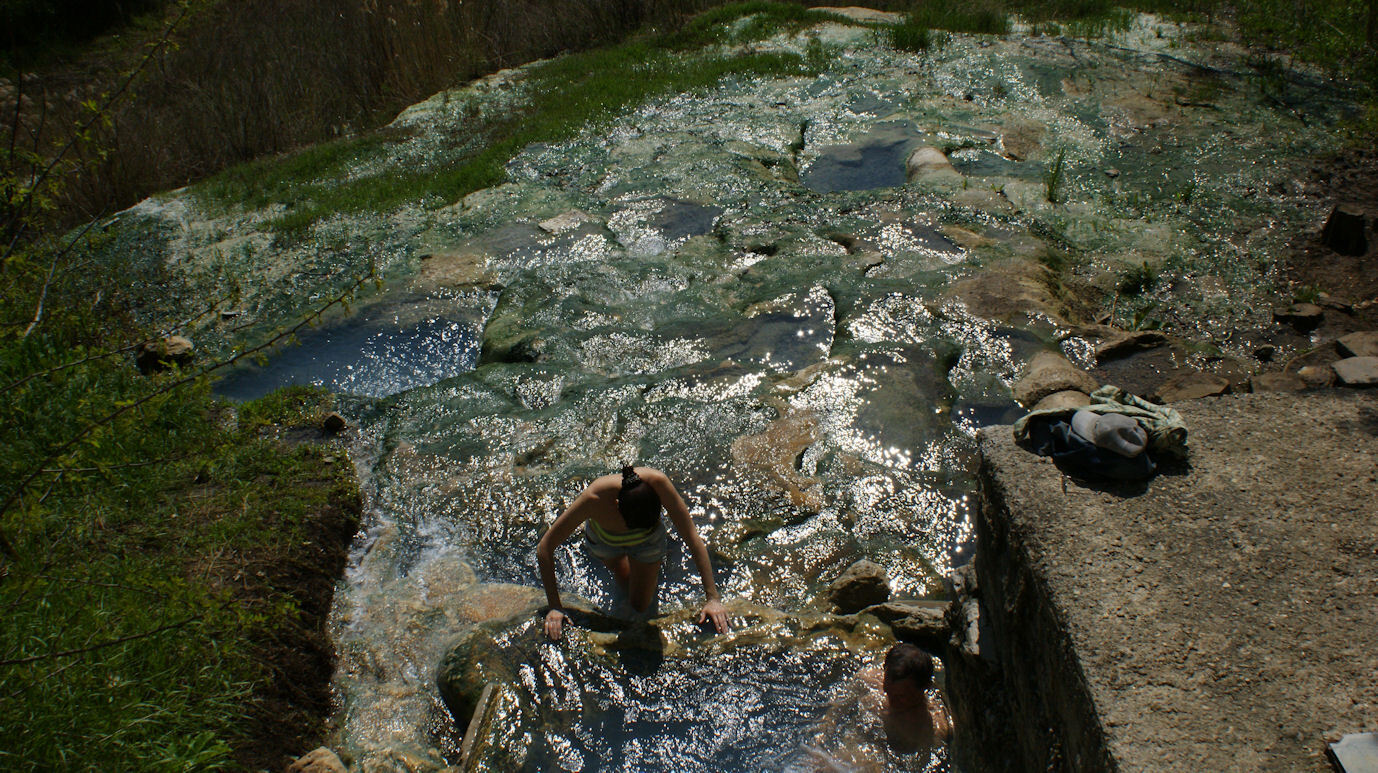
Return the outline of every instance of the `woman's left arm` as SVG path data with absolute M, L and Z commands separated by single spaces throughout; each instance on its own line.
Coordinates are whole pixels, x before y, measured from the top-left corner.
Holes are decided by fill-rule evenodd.
M 683 500 L 665 475 L 657 472 L 642 476 L 656 491 L 676 530 L 684 541 L 701 576 L 706 598 L 706 602 L 698 619 L 699 623 L 711 620 L 718 633 L 727 633 L 730 629 L 725 608 L 721 602 L 715 583 L 711 563 L 706 546 L 698 532 Z

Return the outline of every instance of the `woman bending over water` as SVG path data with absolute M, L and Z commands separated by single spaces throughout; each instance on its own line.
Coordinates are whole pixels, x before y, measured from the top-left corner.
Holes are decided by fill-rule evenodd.
M 559 641 L 566 616 L 562 609 L 554 567 L 554 551 L 583 523 L 586 549 L 608 567 L 638 613 L 646 611 L 656 597 L 659 569 L 666 550 L 667 533 L 660 514 L 663 505 L 674 527 L 687 546 L 702 579 L 706 600 L 697 622 L 711 621 L 720 634 L 728 631 L 728 621 L 713 579 L 708 552 L 692 521 L 685 503 L 663 472 L 650 468 L 625 466 L 621 475 L 606 475 L 593 481 L 552 524 L 539 542 L 536 552 L 549 607 L 545 620 L 545 630 L 550 639 Z

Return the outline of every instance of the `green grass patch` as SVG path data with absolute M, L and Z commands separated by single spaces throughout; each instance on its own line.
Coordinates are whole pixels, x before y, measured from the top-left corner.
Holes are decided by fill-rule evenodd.
M 663 47 L 676 50 L 692 49 L 720 43 L 744 43 L 762 40 L 784 32 L 794 32 L 818 23 L 843 21 L 842 17 L 826 12 L 810 10 L 801 5 L 775 2 L 756 1 L 732 3 L 716 7 L 698 15 L 682 28 L 659 38 L 656 43 Z
M 919 53 L 941 46 L 944 41 L 944 37 L 941 32 L 935 32 L 912 14 L 906 14 L 905 19 L 901 22 L 890 27 L 888 33 L 891 45 L 898 49 Z
M 289 201 L 295 188 L 302 183 L 323 180 L 345 173 L 351 166 L 374 156 L 387 145 L 402 138 L 397 133 L 381 130 L 367 134 L 318 144 L 289 155 L 260 159 L 230 168 L 212 177 L 197 187 L 196 194 L 205 203 L 233 201 L 248 209 L 258 209 L 274 203 Z
M 0 607 L 6 614 L 0 633 L 0 766 L 7 770 L 132 769 L 159 771 L 244 769 L 242 752 L 257 716 L 256 696 L 279 679 L 264 656 L 264 643 L 300 625 L 291 585 L 278 579 L 316 532 L 313 518 L 358 496 L 349 465 L 327 465 L 321 445 L 283 445 L 267 431 L 275 424 L 302 422 L 319 414 L 327 397 L 318 391 L 288 390 L 243 407 L 238 428 L 228 424 L 230 413 L 201 382 L 165 394 L 93 434 L 69 451 L 43 463 L 44 471 L 0 517 L 0 527 L 15 553 L 0 556 Z M 76 347 L 59 322 L 22 341 L 0 338 L 0 384 L 8 385 L 0 412 L 0 496 L 8 496 L 33 467 L 91 421 L 149 393 L 170 376 L 143 377 L 126 357 L 105 358 L 43 374 L 101 349 Z
M 830 56 L 820 44 L 811 45 L 803 56 L 791 53 L 755 51 L 684 53 L 684 47 L 712 42 L 740 42 L 838 17 L 779 3 L 744 3 L 717 9 L 673 35 L 641 38 L 616 46 L 563 56 L 535 66 L 528 74 L 526 104 L 505 117 L 472 127 L 485 141 L 477 152 L 442 167 L 388 172 L 355 180 L 341 181 L 350 167 L 376 155 L 398 138 L 377 134 L 318 146 L 285 159 L 266 160 L 236 167 L 212 178 L 197 191 L 204 204 L 231 204 L 255 209 L 276 204 L 288 209 L 271 224 L 280 235 L 299 235 L 324 218 L 336 213 L 389 210 L 409 201 L 438 206 L 454 202 L 466 194 L 506 181 L 506 162 L 531 143 L 567 140 L 588 125 L 611 118 L 632 107 L 659 96 L 709 88 L 727 77 L 777 77 L 814 74 L 826 68 Z M 732 21 L 748 17 L 747 28 L 732 31 Z
M 1010 11 L 1001 0 L 934 0 L 921 4 L 911 12 L 902 26 L 909 28 L 935 29 L 961 33 L 994 34 L 998 35 L 1007 34 L 1010 29 Z

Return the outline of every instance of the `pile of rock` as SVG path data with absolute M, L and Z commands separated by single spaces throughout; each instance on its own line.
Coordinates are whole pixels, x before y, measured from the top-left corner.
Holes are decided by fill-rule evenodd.
M 885 569 L 871 561 L 863 559 L 854 563 L 830 584 L 828 599 L 834 613 L 842 615 L 860 614 L 873 616 L 890 627 L 892 633 L 897 640 L 914 644 L 933 652 L 941 652 L 949 636 L 949 629 L 944 614 L 946 603 L 921 600 L 890 600 L 890 589 Z
M 1335 347 L 1341 357 L 1327 365 L 1311 365 L 1297 370 L 1297 376 L 1305 380 L 1313 381 L 1318 385 L 1327 385 L 1335 381 L 1346 386 L 1358 387 L 1378 385 L 1378 331 L 1361 331 L 1348 334 L 1336 340 Z
M 1035 355 L 1028 365 L 1023 376 L 1013 386 L 1015 400 L 1027 408 L 1034 410 L 1076 408 L 1091 404 L 1089 393 L 1094 391 L 1100 386 L 1094 377 L 1073 365 L 1067 358 L 1055 352 L 1045 351 Z
M 1186 350 L 1158 331 L 1114 332 L 1106 327 L 1092 332 L 1104 336 L 1095 351 L 1098 367 L 1119 359 L 1141 355 L 1152 358 L 1154 352 L 1160 352 L 1161 380 L 1157 385 L 1140 385 L 1143 395 L 1154 402 L 1167 403 L 1217 396 L 1239 391 L 1260 392 L 1295 392 L 1338 385 L 1357 387 L 1378 385 L 1378 331 L 1354 332 L 1318 346 L 1305 357 L 1294 358 L 1284 370 L 1246 375 L 1249 369 L 1244 363 L 1218 357 L 1213 368 L 1221 372 L 1207 372 L 1180 364 L 1186 357 Z M 1036 394 L 1048 375 L 1035 376 L 1036 372 L 1053 364 L 1063 376 L 1074 366 L 1052 354 L 1051 359 L 1031 361 L 1026 377 L 1015 385 L 1015 398 L 1024 404 L 1025 393 Z M 1299 303 L 1274 312 L 1275 319 L 1300 329 L 1313 330 L 1321 324 L 1324 309 L 1314 304 Z M 1256 353 L 1261 362 L 1269 362 L 1276 353 L 1275 346 L 1266 346 Z M 1070 403 L 1035 407 L 1076 407 Z M 1118 384 L 1133 392 L 1134 385 Z

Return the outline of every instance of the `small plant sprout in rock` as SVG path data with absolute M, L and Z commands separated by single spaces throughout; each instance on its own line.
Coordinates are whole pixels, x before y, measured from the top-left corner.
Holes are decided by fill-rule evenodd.
M 1065 160 L 1066 150 L 1059 150 L 1055 161 L 1051 168 L 1047 171 L 1044 178 L 1045 186 L 1045 195 L 1048 202 L 1055 204 L 1063 203 L 1065 196 L 1063 190 L 1065 182 Z
M 1157 271 L 1145 261 L 1139 265 L 1133 266 L 1121 272 L 1117 282 L 1116 289 L 1121 295 L 1130 296 L 1137 296 L 1149 291 L 1158 284 L 1159 277 Z

